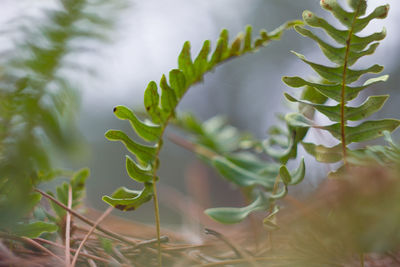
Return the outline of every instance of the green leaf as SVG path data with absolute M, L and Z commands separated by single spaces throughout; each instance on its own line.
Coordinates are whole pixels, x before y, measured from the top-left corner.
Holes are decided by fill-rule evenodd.
M 303 142 L 302 144 L 304 148 L 310 155 L 314 156 L 317 161 L 325 163 L 333 163 L 341 161 L 343 157 L 342 152 L 342 145 L 338 145 L 333 147 L 326 147 L 322 145 L 316 145 L 311 143 L 307 143 Z
M 239 208 L 232 208 L 228 207 L 207 209 L 205 212 L 206 214 L 216 221 L 225 224 L 233 224 L 238 223 L 242 221 L 251 213 L 257 211 L 263 210 L 267 210 L 270 204 L 270 202 L 265 197 L 260 194 L 253 203 L 245 207 Z
M 146 183 L 144 188 L 142 191 L 130 190 L 124 187 L 119 188 L 113 193 L 111 197 L 109 196 L 103 196 L 102 200 L 115 208 L 124 211 L 128 211 L 135 210 L 143 204 L 151 200 L 153 195 L 153 187 L 151 183 Z
M 239 167 L 252 172 L 258 173 L 266 168 L 266 165 L 273 163 L 271 162 L 266 162 L 262 161 L 252 154 L 251 153 L 247 153 L 241 152 L 243 153 L 239 153 L 231 154 L 226 156 L 226 159 Z
M 212 55 L 211 59 L 209 63 L 209 67 L 210 69 L 220 62 L 222 61 L 223 51 L 223 47 L 224 49 L 225 44 L 223 39 L 219 39 L 217 43 L 216 49 L 214 51 Z
M 345 107 L 345 115 L 344 117 L 347 122 L 347 120 L 356 121 L 361 120 L 366 118 L 380 110 L 388 98 L 388 95 L 381 96 L 372 96 L 368 97 L 364 103 L 358 107 Z M 298 100 L 285 92 L 285 97 L 292 102 L 297 102 L 314 108 L 326 116 L 331 120 L 336 122 L 340 122 L 341 118 L 340 105 L 333 106 L 329 106 L 320 104 L 315 104 L 305 101 Z
M 159 103 L 160 97 L 158 93 L 158 91 L 157 84 L 153 81 L 151 81 L 148 85 L 145 91 L 144 96 L 144 105 L 146 110 L 152 119 L 153 123 L 160 123 L 163 121 L 161 115 L 161 111 L 159 107 Z
M 303 157 L 298 168 L 292 172 L 289 172 L 286 166 L 284 165 L 281 166 L 279 171 L 280 175 L 281 178 L 285 185 L 294 185 L 298 184 L 304 179 L 305 175 L 305 164 L 304 159 Z
M 308 128 L 312 126 L 313 125 L 312 121 L 303 116 L 302 114 L 298 113 L 290 113 L 285 116 L 285 119 L 289 126 L 296 128 L 299 127 L 304 128 Z
M 335 85 L 320 84 L 307 81 L 299 77 L 288 77 L 286 76 L 281 79 L 287 84 L 292 87 L 297 88 L 307 86 L 313 87 L 317 90 L 322 94 L 328 97 L 333 99 L 338 102 L 341 102 L 341 85 L 333 84 Z M 389 76 L 388 75 L 384 75 L 379 77 L 367 80 L 363 86 L 358 87 L 354 87 L 346 86 L 345 89 L 345 97 L 346 101 L 352 100 L 358 96 L 359 92 L 365 89 L 369 86 L 376 83 L 383 82 L 387 80 Z
M 212 163 L 217 170 L 218 170 L 221 175 L 231 182 L 239 186 L 244 187 L 258 185 L 264 186 L 265 188 L 272 189 L 274 185 L 274 177 L 264 177 L 248 170 L 241 168 L 230 161 L 223 157 L 218 156 L 212 159 Z
M 355 33 L 357 33 L 361 31 L 369 24 L 371 20 L 376 19 L 383 19 L 387 17 L 389 9 L 389 5 L 383 5 L 385 6 L 380 6 L 375 9 L 371 14 L 367 16 L 356 20 L 354 24 L 353 31 Z
M 293 151 L 295 145 L 294 141 L 292 137 L 284 139 L 282 139 L 275 137 L 271 137 L 264 142 L 263 143 L 263 147 L 265 152 L 270 156 L 283 162 L 287 161 L 288 158 Z M 272 146 L 277 144 L 283 149 L 277 149 Z
M 186 91 L 186 82 L 185 75 L 178 69 L 174 69 L 169 72 L 169 79 L 171 86 L 175 92 L 176 96 L 180 99 L 184 94 Z
M 186 41 L 184 44 L 180 54 L 178 58 L 178 65 L 179 69 L 183 72 L 188 83 L 192 82 L 195 76 L 195 72 L 193 62 L 192 64 L 191 54 L 190 49 L 191 51 L 191 46 L 189 41 Z
M 352 26 L 352 23 L 354 19 L 354 14 L 352 13 L 346 12 L 337 2 L 337 0 L 321 0 L 321 6 L 325 9 L 329 11 L 345 26 L 349 28 Z
M 381 96 L 372 96 L 368 97 L 366 101 L 361 105 L 358 107 L 346 107 L 345 112 L 345 119 L 347 120 L 356 121 L 364 119 L 368 117 L 381 109 L 386 101 L 389 97 L 389 95 L 383 95 Z
M 208 69 L 208 58 L 210 51 L 210 42 L 211 41 L 207 40 L 203 43 L 203 45 L 196 59 L 195 58 L 194 64 L 195 74 L 197 78 L 202 76 Z
M 160 82 L 161 91 L 162 91 L 161 97 L 161 101 L 162 113 L 167 117 L 174 113 L 176 107 L 178 103 L 178 100 L 173 89 L 167 83 L 165 75 L 163 75 Z M 166 119 L 167 118 L 163 119 L 166 120 Z
M 243 51 L 244 52 L 252 50 L 252 26 L 248 25 L 246 28 L 244 40 L 244 44 Z
M 300 34 L 313 40 L 317 42 L 319 46 L 327 58 L 333 62 L 338 64 L 339 65 L 343 64 L 345 57 L 346 50 L 345 47 L 339 47 L 341 48 L 334 47 L 330 45 L 311 32 L 311 31 L 303 27 L 295 27 L 295 30 Z
M 145 169 L 144 169 L 139 166 L 128 156 L 126 156 L 126 169 L 129 176 L 133 179 L 139 182 L 143 183 L 147 182 L 151 182 L 153 178 L 153 176 L 151 172 L 151 168 L 149 167 Z
M 139 136 L 148 141 L 155 141 L 159 139 L 162 130 L 160 126 L 153 125 L 149 125 L 139 120 L 132 111 L 128 108 L 124 106 L 116 106 L 113 111 L 116 117 L 122 120 L 128 120 L 135 131 Z
M 334 27 L 330 24 L 324 19 L 320 17 L 319 17 L 312 12 L 308 10 L 305 10 L 302 15 L 304 21 L 308 26 L 320 28 L 324 29 L 328 35 L 332 37 L 335 41 L 345 46 L 348 35 L 348 31 L 346 30 L 339 30 Z
M 220 36 L 219 40 L 223 41 L 222 42 L 221 57 L 220 61 L 226 59 L 227 56 L 229 56 L 228 46 L 229 44 L 229 33 L 227 29 L 223 29 L 220 34 Z
M 239 56 L 241 52 L 240 51 L 243 38 L 243 34 L 242 33 L 238 35 L 232 43 L 230 49 L 229 53 L 229 57 Z
M 303 18 L 306 24 L 312 27 L 316 27 L 324 29 L 326 33 L 330 36 L 337 42 L 340 44 L 345 45 L 349 34 L 347 30 L 339 30 L 332 26 L 325 20 L 322 18 L 317 16 L 312 12 L 307 10 L 303 12 Z M 354 35 L 352 36 L 352 40 L 351 44 L 350 51 L 361 51 L 365 49 L 369 44 L 376 41 L 380 41 L 384 39 L 386 35 L 386 29 L 384 29 L 380 32 L 376 33 L 363 37 L 361 37 Z
M 305 56 L 296 52 L 292 51 L 293 55 L 294 54 L 304 62 L 314 69 L 321 77 L 329 81 L 341 84 L 343 81 L 343 66 L 337 67 L 329 67 L 309 61 L 305 58 Z M 346 84 L 352 83 L 356 81 L 363 75 L 369 73 L 379 73 L 383 70 L 382 66 L 376 64 L 364 70 L 355 70 L 347 69 Z
M 365 0 L 348 0 L 349 7 L 350 6 L 353 10 L 353 11 L 358 13 L 359 16 L 361 16 L 365 14 L 367 7 L 367 1 Z
M 279 172 L 281 180 L 282 180 L 285 185 L 288 185 L 289 184 L 291 180 L 291 176 L 286 166 L 284 165 L 283 164 L 280 168 Z
M 364 122 L 357 126 L 353 127 L 348 126 L 345 128 L 346 138 L 346 143 L 349 144 L 353 142 L 361 142 L 374 139 L 378 137 L 383 136 L 383 131 L 388 131 L 392 132 L 400 125 L 400 121 L 393 119 L 382 119 L 384 120 L 368 121 Z M 340 124 L 338 123 L 333 125 L 318 127 L 319 128 L 329 131 L 333 136 L 340 140 L 341 138 Z
M 130 139 L 124 132 L 117 130 L 110 130 L 106 132 L 105 136 L 108 140 L 113 141 L 119 141 L 123 143 L 130 152 L 134 154 L 141 163 L 141 164 L 146 166 L 153 161 L 156 154 L 157 148 L 158 147 L 151 146 L 147 146 L 139 144 Z
M 71 179 L 70 184 L 72 188 L 72 197 L 73 199 L 72 206 L 75 207 L 80 204 L 81 204 L 81 199 L 83 196 L 85 192 L 85 184 L 87 179 L 90 175 L 90 170 L 87 168 L 83 168 L 73 174 Z
M 41 234 L 46 233 L 52 233 L 57 231 L 58 229 L 57 225 L 40 221 L 36 222 L 30 223 L 22 223 L 14 225 L 12 232 L 14 235 L 26 237 L 31 238 L 38 238 Z
M 370 46 L 367 50 L 359 52 L 360 51 L 350 51 L 346 59 L 346 48 L 344 47 L 337 48 L 332 46 L 325 42 L 317 36 L 310 31 L 302 27 L 295 27 L 296 31 L 302 35 L 308 37 L 317 42 L 323 52 L 328 59 L 335 63 L 342 66 L 347 58 L 347 65 L 350 66 L 354 65 L 360 58 L 364 56 L 373 54 L 380 43 L 375 43 Z
M 85 188 L 85 183 L 87 179 L 90 175 L 90 169 L 88 168 L 83 168 L 74 173 L 71 179 L 71 185 L 74 191 L 77 190 L 84 190 Z

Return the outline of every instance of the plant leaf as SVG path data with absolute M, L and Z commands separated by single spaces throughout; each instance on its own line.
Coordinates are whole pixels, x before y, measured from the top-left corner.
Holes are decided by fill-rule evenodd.
M 220 208 L 212 208 L 205 211 L 206 214 L 216 221 L 225 224 L 233 224 L 238 223 L 244 220 L 250 213 L 261 210 L 265 210 L 269 208 L 270 202 L 265 197 L 260 194 L 253 203 L 245 207 L 239 208 L 224 207 Z
M 255 173 L 239 167 L 232 162 L 223 157 L 218 156 L 212 159 L 212 163 L 217 170 L 218 170 L 221 175 L 231 182 L 239 186 L 245 187 L 249 186 L 260 185 L 270 189 L 274 187 L 274 177 L 264 177 Z
M 364 122 L 357 126 L 353 127 L 347 126 L 345 131 L 346 133 L 346 138 L 347 144 L 354 142 L 360 142 L 374 139 L 378 137 L 383 136 L 383 131 L 388 131 L 392 132 L 400 125 L 400 121 L 393 119 L 382 119 L 384 120 L 368 121 Z M 327 126 L 317 127 L 329 131 L 333 136 L 340 140 L 341 136 L 340 129 L 340 124 L 338 123 Z
M 162 122 L 161 111 L 159 107 L 159 102 L 160 98 L 157 85 L 154 81 L 151 81 L 148 85 L 145 91 L 144 96 L 144 105 L 146 110 L 150 116 L 153 122 L 157 124 Z
M 161 127 L 157 125 L 149 125 L 139 120 L 132 111 L 128 108 L 124 106 L 117 106 L 113 110 L 116 117 L 122 120 L 129 120 L 130 123 L 133 128 L 138 135 L 147 141 L 154 141 L 158 140 L 161 134 Z
M 41 234 L 46 233 L 52 233 L 57 231 L 58 229 L 57 225 L 40 221 L 36 222 L 28 223 L 22 223 L 14 225 L 12 232 L 14 235 L 26 237 L 31 238 L 36 238 L 40 236 Z
M 167 117 L 171 114 L 174 114 L 175 110 L 175 108 L 178 104 L 178 100 L 173 89 L 167 83 L 165 75 L 163 75 L 160 82 L 161 91 L 162 91 L 161 97 L 161 101 L 162 113 L 163 113 L 165 117 Z
M 178 69 L 174 69 L 169 72 L 169 79 L 171 86 L 175 92 L 175 93 L 179 100 L 182 97 L 186 91 L 187 87 L 186 84 L 186 80 L 185 76 L 182 71 L 181 71 Z
M 153 177 L 151 172 L 151 168 L 144 169 L 139 166 L 128 156 L 126 156 L 126 169 L 129 176 L 133 179 L 141 183 L 150 182 L 152 181 Z
M 299 183 L 304 179 L 305 175 L 305 164 L 304 159 L 303 157 L 298 168 L 292 172 L 289 172 L 286 166 L 284 165 L 281 166 L 279 171 L 280 175 L 281 178 L 285 185 L 295 185 Z
M 123 211 L 127 211 L 136 210 L 140 206 L 145 203 L 151 200 L 153 195 L 153 187 L 151 183 L 145 183 L 145 187 L 142 191 L 130 190 L 124 187 L 119 188 L 113 193 L 111 197 L 109 196 L 103 196 L 103 201 L 116 208 Z
M 341 85 L 333 84 L 334 85 L 321 84 L 309 82 L 299 77 L 288 77 L 286 76 L 281 79 L 289 86 L 297 88 L 305 86 L 309 86 L 314 88 L 324 95 L 328 97 L 333 99 L 338 102 L 341 102 Z M 365 89 L 369 86 L 376 83 L 383 82 L 387 80 L 389 76 L 388 75 L 384 75 L 379 77 L 367 80 L 363 86 L 358 87 L 354 87 L 346 86 L 345 89 L 345 97 L 346 101 L 352 100 L 358 96 L 359 92 Z
M 388 98 L 388 95 L 384 95 L 380 96 L 372 96 L 368 97 L 364 103 L 358 107 L 345 107 L 345 117 L 344 115 L 345 120 L 358 121 L 366 118 L 380 110 Z M 329 106 L 321 104 L 316 104 L 306 101 L 302 101 L 295 98 L 286 93 L 285 92 L 285 97 L 292 102 L 297 102 L 314 108 L 326 116 L 331 120 L 337 122 L 341 121 L 340 109 L 340 105 L 333 106 Z
M 139 144 L 130 139 L 124 132 L 117 130 L 110 130 L 106 132 L 105 136 L 108 140 L 115 141 L 119 141 L 123 143 L 130 152 L 134 154 L 141 163 L 146 166 L 149 163 L 153 161 L 157 150 L 157 148 L 153 146 L 147 146 Z
M 317 161 L 325 163 L 333 163 L 338 162 L 342 160 L 342 147 L 340 144 L 336 146 L 332 147 L 326 147 L 322 145 L 316 145 L 311 143 L 307 143 L 303 142 L 302 144 L 305 150 L 311 155 L 315 157 Z

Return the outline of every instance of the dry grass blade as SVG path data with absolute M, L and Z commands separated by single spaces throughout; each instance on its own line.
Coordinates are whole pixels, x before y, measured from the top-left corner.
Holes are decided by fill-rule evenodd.
M 71 223 L 71 213 L 68 211 L 67 210 L 66 217 L 66 221 L 65 240 L 65 266 L 68 267 L 69 267 L 71 262 L 70 255 L 70 249 Z M 68 192 L 68 209 L 71 210 L 72 210 L 72 189 L 71 185 L 69 185 Z
M 65 205 L 53 197 L 38 189 L 34 190 L 39 193 L 43 196 L 52 201 L 59 206 L 63 208 L 77 218 L 89 225 L 93 227 L 96 223 L 94 222 L 89 219 L 70 209 Z M 99 226 L 96 226 L 96 229 L 101 232 L 114 238 L 122 242 L 136 247 L 137 243 L 122 236 L 118 234 L 114 233 Z
M 252 256 L 248 255 L 247 253 L 243 251 L 236 245 L 229 240 L 223 235 L 222 234 L 210 229 L 207 229 L 206 227 L 205 232 L 207 234 L 213 235 L 228 245 L 234 252 L 239 258 L 243 258 L 246 261 L 252 266 L 254 267 L 258 267 L 259 266 Z
M 80 244 L 73 258 L 71 266 L 74 267 L 77 261 L 79 254 L 82 249 L 84 244 L 96 228 L 98 224 L 102 221 L 110 214 L 113 209 L 113 207 L 109 207 L 98 219 L 87 234 L 86 235 Z
M 105 263 L 109 264 L 109 260 L 104 258 L 86 253 L 81 252 L 80 255 L 91 259 Z M 39 238 L 34 239 L 38 242 L 39 242 L 51 245 L 59 248 L 64 250 L 65 248 L 66 247 L 62 245 L 45 239 Z M 70 252 L 75 252 L 75 254 L 77 250 L 72 248 L 70 248 Z
M 48 249 L 32 239 L 25 237 L 20 237 L 7 234 L 3 233 L 0 233 L 0 237 L 3 238 L 18 241 L 23 242 L 32 246 L 40 250 L 53 257 L 63 264 L 64 264 L 65 261 L 61 258 Z

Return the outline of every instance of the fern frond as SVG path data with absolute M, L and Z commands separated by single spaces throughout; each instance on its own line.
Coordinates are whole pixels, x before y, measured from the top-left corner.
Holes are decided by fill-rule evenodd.
M 239 34 L 230 45 L 229 43 L 227 30 L 222 30 L 214 51 L 212 52 L 210 46 L 210 41 L 205 41 L 198 55 L 193 62 L 190 50 L 190 42 L 185 42 L 178 58 L 178 69 L 174 69 L 169 72 L 169 84 L 165 75 L 163 75 L 159 83 L 161 90 L 161 96 L 156 82 L 152 81 L 148 84 L 144 94 L 144 105 L 148 114 L 151 119 L 151 123 L 144 122 L 139 120 L 130 109 L 120 106 L 114 108 L 114 114 L 120 119 L 125 120 L 129 120 L 133 129 L 144 141 L 153 142 L 152 146 L 140 144 L 132 140 L 124 133 L 120 131 L 111 130 L 106 133 L 106 137 L 112 141 L 119 141 L 123 142 L 130 152 L 135 155 L 137 162 L 129 161 L 131 171 L 146 169 L 146 175 L 152 173 L 155 179 L 158 166 L 158 154 L 162 145 L 162 136 L 170 120 L 175 117 L 176 108 L 181 99 L 189 88 L 195 84 L 202 81 L 205 74 L 210 71 L 223 62 L 256 50 L 274 40 L 279 39 L 283 31 L 295 25 L 299 25 L 299 21 L 293 21 L 285 24 L 269 34 L 265 31 L 261 31 L 260 37 L 253 41 L 251 36 L 252 34 L 252 27 L 247 27 L 245 34 Z M 131 163 L 136 164 L 133 169 Z M 107 198 L 102 198 L 107 202 Z
M 136 156 L 136 162 L 127 157 L 127 171 L 130 177 L 137 181 L 145 184 L 145 188 L 135 196 L 121 193 L 124 189 L 119 189 L 110 196 L 103 197 L 104 201 L 118 209 L 125 210 L 136 208 L 141 204 L 151 199 L 150 195 L 154 196 L 156 216 L 158 212 L 158 208 L 156 188 L 157 172 L 159 165 L 159 153 L 162 145 L 164 132 L 171 119 L 176 118 L 176 108 L 181 99 L 190 87 L 203 80 L 205 74 L 224 62 L 257 50 L 274 40 L 278 40 L 286 29 L 303 23 L 296 21 L 291 21 L 271 32 L 261 31 L 259 37 L 252 41 L 252 27 L 247 27 L 245 33 L 241 33 L 229 44 L 228 30 L 222 30 L 214 51 L 211 51 L 210 41 L 205 41 L 198 55 L 193 59 L 190 50 L 190 42 L 185 42 L 178 58 L 178 69 L 171 70 L 168 75 L 168 81 L 166 75 L 162 76 L 159 84 L 161 96 L 156 82 L 152 81 L 148 84 L 144 94 L 144 106 L 150 118 L 150 122 L 145 122 L 138 119 L 131 110 L 125 107 L 119 106 L 113 110 L 118 119 L 129 120 L 134 131 L 146 142 L 151 142 L 151 146 L 136 143 L 125 134 L 119 131 L 111 130 L 106 133 L 106 137 L 110 140 L 123 142 L 130 152 Z M 246 186 L 259 184 L 269 188 L 273 188 L 274 182 L 269 181 L 258 175 L 235 166 L 233 162 L 224 157 L 215 157 L 212 162 L 221 172 L 225 172 L 232 181 L 240 184 L 244 181 Z M 236 146 L 236 138 L 230 142 L 220 143 L 221 139 L 214 139 L 210 136 L 204 136 L 203 141 L 217 151 L 227 152 L 236 149 L 229 144 Z M 205 128 L 192 120 L 192 130 L 205 133 Z M 223 126 L 217 119 L 212 122 Z M 240 173 L 246 179 L 238 179 Z M 149 184 L 154 185 L 149 190 Z M 159 230 L 159 223 L 157 219 L 157 227 Z M 260 205 L 255 205 L 256 210 Z M 233 128 L 227 128 L 228 132 Z M 148 180 L 152 177 L 152 181 Z
M 239 130 L 221 121 L 219 117 L 215 117 L 208 120 L 203 123 L 198 122 L 192 115 L 185 115 L 178 120 L 183 129 L 190 133 L 193 140 L 190 146 L 180 142 L 183 146 L 190 149 L 216 169 L 221 176 L 234 185 L 249 192 L 251 202 L 248 206 L 240 208 L 234 208 L 228 207 L 207 209 L 205 213 L 215 220 L 221 223 L 237 223 L 245 219 L 250 213 L 262 210 L 266 211 L 275 207 L 275 201 L 285 196 L 288 190 L 287 186 L 298 184 L 305 177 L 305 167 L 303 159 L 298 168 L 291 172 L 280 162 L 279 158 L 284 156 L 277 156 L 278 152 L 271 152 L 266 149 L 265 151 L 267 155 L 273 158 L 277 158 L 276 162 L 261 160 L 258 156 L 263 149 L 265 144 L 245 134 L 241 134 Z M 289 145 L 284 139 L 283 144 L 271 138 L 270 143 L 279 143 L 287 148 Z M 280 127 L 276 134 L 282 134 Z M 219 138 L 222 136 L 230 136 L 227 138 Z M 291 145 L 289 149 L 294 148 Z
M 374 121 L 365 121 L 356 126 L 347 126 L 347 121 L 358 121 L 363 120 L 380 110 L 389 95 L 373 96 L 368 97 L 363 104 L 357 107 L 350 107 L 346 104 L 357 97 L 359 93 L 373 84 L 387 80 L 388 76 L 386 75 L 368 80 L 361 86 L 352 86 L 351 84 L 358 81 L 363 75 L 371 73 L 380 73 L 384 68 L 379 65 L 374 65 L 368 68 L 356 70 L 351 68 L 359 59 L 367 55 L 372 55 L 386 34 L 386 30 L 363 37 L 356 35 L 361 31 L 374 19 L 382 19 L 386 17 L 389 9 L 388 5 L 378 7 L 370 15 L 365 15 L 367 4 L 367 0 L 359 0 L 349 1 L 352 12 L 345 11 L 335 0 L 321 0 L 321 6 L 328 11 L 345 26 L 346 30 L 340 30 L 331 25 L 324 19 L 317 16 L 310 11 L 304 11 L 303 18 L 306 25 L 324 30 L 330 37 L 338 43 L 338 47 L 332 46 L 305 27 L 298 26 L 294 27 L 298 33 L 315 41 L 319 45 L 324 55 L 337 66 L 325 66 L 308 60 L 300 53 L 292 52 L 299 58 L 313 69 L 320 77 L 329 83 L 325 84 L 310 82 L 298 77 L 283 77 L 283 81 L 288 85 L 296 88 L 306 86 L 312 87 L 321 94 L 337 102 L 337 105 L 330 106 L 312 101 L 299 100 L 288 94 L 284 94 L 290 102 L 297 102 L 310 107 L 327 116 L 334 124 L 323 126 L 316 125 L 299 114 L 292 114 L 285 116 L 288 123 L 293 126 L 297 126 L 307 129 L 311 127 L 326 130 L 340 142 L 341 152 L 338 145 L 332 148 L 310 144 L 303 144 L 306 150 L 320 161 L 327 162 L 347 161 L 348 149 L 347 145 L 353 142 L 360 142 L 374 139 L 383 135 L 384 130 L 393 131 L 400 125 L 400 121 L 393 119 L 389 119 Z

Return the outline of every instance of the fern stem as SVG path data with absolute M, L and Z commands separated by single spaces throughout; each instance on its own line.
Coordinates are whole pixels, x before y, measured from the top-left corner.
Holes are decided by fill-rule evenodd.
M 273 189 L 272 194 L 275 195 L 278 189 L 278 187 L 280 179 L 280 175 L 277 175 L 275 181 Z M 273 235 L 272 231 L 269 231 L 268 234 L 268 242 L 270 243 L 270 247 L 272 251 L 274 248 L 273 241 L 273 239 L 272 235 Z M 275 206 L 275 202 L 273 201 L 270 206 L 269 209 L 268 213 L 271 214 L 274 210 Z
M 346 133 L 345 131 L 347 122 L 345 118 L 345 109 L 346 101 L 345 96 L 346 82 L 348 65 L 348 61 L 350 52 L 351 40 L 352 39 L 354 26 L 360 10 L 362 1 L 359 1 L 358 7 L 355 11 L 354 16 L 347 40 L 346 41 L 346 49 L 343 68 L 342 82 L 341 95 L 340 111 L 341 119 L 341 139 L 343 159 L 344 164 L 347 165 L 347 156 Z
M 363 267 L 365 266 L 365 260 L 364 253 L 360 253 L 360 266 Z
M 161 243 L 161 237 L 160 228 L 161 228 L 160 224 L 160 220 L 159 207 L 157 191 L 156 180 L 155 175 L 153 178 L 153 186 L 154 198 L 153 196 L 154 203 L 154 207 L 156 226 L 157 237 L 158 265 L 161 267 L 162 265 Z

